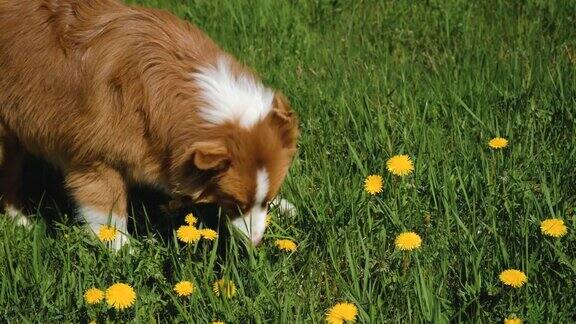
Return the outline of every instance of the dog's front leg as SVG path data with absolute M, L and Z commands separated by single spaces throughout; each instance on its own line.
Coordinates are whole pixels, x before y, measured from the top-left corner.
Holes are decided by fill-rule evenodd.
M 79 208 L 79 219 L 86 222 L 90 228 L 97 236 L 104 225 L 115 227 L 117 231 L 115 238 L 106 244 L 114 250 L 119 250 L 124 244 L 128 243 L 127 222 L 127 204 L 126 185 L 121 175 L 115 170 L 102 164 L 93 165 L 73 168 L 66 172 L 66 186 L 72 195 Z
M 285 216 L 293 217 L 296 216 L 297 210 L 296 212 L 296 207 L 289 201 L 279 196 L 276 196 L 271 203 L 271 207 L 276 209 L 279 213 Z

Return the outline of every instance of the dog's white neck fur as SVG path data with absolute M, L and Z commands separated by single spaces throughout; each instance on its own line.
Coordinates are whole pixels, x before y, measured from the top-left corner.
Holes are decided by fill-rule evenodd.
M 200 68 L 198 72 L 194 73 L 193 77 L 201 91 L 201 96 L 204 102 L 204 106 L 200 108 L 200 115 L 208 124 L 219 125 L 229 121 L 236 122 L 241 126 L 245 128 L 250 128 L 259 121 L 265 118 L 271 110 L 274 95 L 273 91 L 263 86 L 261 82 L 244 73 L 236 75 L 231 71 L 229 59 L 220 57 L 217 61 L 215 66 L 211 66 Z
M 266 226 L 267 207 L 261 207 L 265 201 L 269 188 L 269 179 L 267 171 L 264 169 L 257 170 L 256 179 L 256 190 L 254 200 L 254 205 L 248 213 L 242 217 L 238 217 L 232 221 L 232 224 L 239 229 L 250 238 L 253 243 L 258 243 L 263 237 Z

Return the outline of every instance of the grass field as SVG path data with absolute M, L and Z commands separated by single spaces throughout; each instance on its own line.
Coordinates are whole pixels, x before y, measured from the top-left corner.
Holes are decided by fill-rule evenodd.
M 0 234 L 0 317 L 12 322 L 159 322 L 207 323 L 216 319 L 231 323 L 322 323 L 327 309 L 344 300 L 358 306 L 358 323 L 478 322 L 493 323 L 514 315 L 530 323 L 569 323 L 576 318 L 576 1 L 420 1 L 374 1 L 304 0 L 285 1 L 253 0 L 137 1 L 141 5 L 164 8 L 197 24 L 227 50 L 258 71 L 267 83 L 286 92 L 301 119 L 300 151 L 282 193 L 299 208 L 296 217 L 275 216 L 260 248 L 247 248 L 234 239 L 185 247 L 172 236 L 162 240 L 154 231 L 135 233 L 134 254 L 109 252 L 64 217 L 55 224 L 37 215 L 31 232 L 2 220 Z M 104 289 L 116 282 L 129 283 L 137 292 L 135 305 L 123 312 L 86 304 L 82 295 L 92 285 Z M 416 170 L 407 177 L 395 177 L 386 170 L 386 161 L 395 154 L 409 154 Z M 416 231 L 422 238 L 422 248 L 408 253 L 395 249 L 394 238 L 403 231 Z M 509 267 L 524 270 L 529 280 L 518 290 L 501 284 L 498 274 Z M 568 227 L 568 234 L 560 238 L 543 236 L 539 222 L 554 217 L 563 219 Z M 230 299 L 214 296 L 211 283 L 224 276 L 237 285 L 237 294 Z M 384 191 L 372 197 L 363 190 L 363 180 L 372 173 L 384 176 Z M 197 289 L 190 298 L 177 297 L 171 287 L 180 280 L 193 280 Z M 281 252 L 273 245 L 276 238 L 290 238 L 299 244 L 294 253 Z M 494 136 L 506 137 L 510 144 L 503 150 L 491 150 L 486 143 Z M 176 227 L 184 222 L 182 215 L 173 215 Z

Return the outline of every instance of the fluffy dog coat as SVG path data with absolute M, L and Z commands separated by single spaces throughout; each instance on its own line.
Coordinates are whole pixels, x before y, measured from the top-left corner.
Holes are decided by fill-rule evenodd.
M 235 224 L 256 242 L 262 238 L 267 205 L 277 194 L 294 155 L 298 131 L 296 119 L 285 98 L 279 93 L 264 86 L 253 73 L 216 45 L 196 27 L 163 11 L 130 7 L 113 0 L 0 0 L 0 187 L 7 214 L 25 220 L 20 214 L 19 194 L 21 157 L 26 152 L 41 156 L 64 171 L 66 186 L 78 205 L 79 215 L 96 232 L 102 224 L 113 223 L 123 234 L 112 243 L 117 249 L 126 242 L 127 186 L 134 183 L 143 183 L 161 188 L 174 195 L 191 196 L 195 201 L 214 202 L 225 208 Z

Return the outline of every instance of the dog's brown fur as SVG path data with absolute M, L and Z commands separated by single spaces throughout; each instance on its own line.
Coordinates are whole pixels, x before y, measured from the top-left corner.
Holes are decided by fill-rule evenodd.
M 135 182 L 155 185 L 172 193 L 191 196 L 198 201 L 213 201 L 231 209 L 238 206 L 245 210 L 250 206 L 256 169 L 264 165 L 269 170 L 270 186 L 267 202 L 277 194 L 294 154 L 297 135 L 297 122 L 284 97 L 276 92 L 273 112 L 248 131 L 232 123 L 209 127 L 198 116 L 199 90 L 190 75 L 200 67 L 215 64 L 216 57 L 227 57 L 232 63 L 233 72 L 256 76 L 224 52 L 197 28 L 163 11 L 130 7 L 113 0 L 0 0 L 0 158 L 3 201 L 6 205 L 18 207 L 19 159 L 25 151 L 43 157 L 63 170 L 67 187 L 79 204 L 126 217 L 126 187 Z

